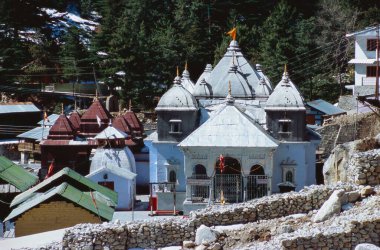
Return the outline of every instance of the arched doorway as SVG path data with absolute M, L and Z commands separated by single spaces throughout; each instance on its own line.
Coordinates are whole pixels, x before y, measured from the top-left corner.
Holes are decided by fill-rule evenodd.
M 208 199 L 209 197 L 209 184 L 206 185 L 205 183 L 209 183 L 210 182 L 206 182 L 198 181 L 200 182 L 196 185 L 192 185 L 191 188 L 191 196 L 193 201 L 204 201 L 204 199 Z M 209 179 L 207 175 L 207 172 L 205 166 L 201 164 L 198 164 L 194 166 L 192 175 L 192 179 L 203 180 Z
M 243 182 L 242 175 L 241 166 L 238 160 L 234 158 L 230 157 L 224 157 L 224 168 L 221 172 L 220 165 L 220 159 L 217 160 L 215 165 L 214 188 L 214 200 L 221 202 L 221 194 L 223 190 L 224 201 L 229 203 L 242 202 L 243 200 Z
M 264 168 L 260 165 L 253 165 L 250 170 L 250 174 L 247 178 L 247 200 L 250 200 L 255 198 L 259 198 L 267 195 L 267 191 L 268 179 L 266 175 L 265 174 Z

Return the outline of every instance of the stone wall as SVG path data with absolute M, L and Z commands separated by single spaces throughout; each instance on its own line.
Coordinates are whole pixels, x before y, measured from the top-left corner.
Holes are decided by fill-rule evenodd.
M 186 219 L 178 218 L 157 221 L 126 223 L 81 224 L 67 230 L 63 240 L 63 247 L 72 249 L 81 248 L 102 249 L 106 247 L 112 249 L 139 248 L 154 248 L 177 245 L 181 245 L 183 240 L 190 240 L 194 241 L 196 229 L 203 224 L 207 226 L 226 225 L 231 225 L 241 223 L 254 222 L 260 220 L 265 220 L 298 213 L 306 213 L 311 210 L 320 208 L 324 202 L 331 194 L 336 189 L 344 189 L 347 191 L 357 190 L 358 186 L 346 184 L 341 184 L 333 186 L 311 186 L 299 192 L 295 192 L 283 194 L 278 194 L 254 200 L 249 202 L 222 206 L 215 206 L 196 211 L 191 212 L 190 217 Z
M 348 169 L 347 173 L 348 181 L 354 183 L 364 185 L 376 185 L 380 184 L 380 149 L 376 149 L 363 152 L 359 152 L 352 155 L 350 160 Z
M 343 144 L 336 147 L 325 163 L 323 169 L 325 184 L 333 184 L 339 181 L 353 183 L 360 185 L 370 185 L 372 186 L 380 184 L 380 149 L 372 149 L 364 152 L 360 152 L 356 149 L 363 147 L 362 143 L 369 140 L 360 140 Z
M 337 145 L 345 143 L 351 141 L 361 139 L 368 137 L 373 137 L 380 133 L 380 121 L 379 117 L 372 113 L 357 114 L 340 116 L 333 119 L 331 123 L 324 126 L 318 129 L 317 132 L 321 135 L 321 139 L 320 148 L 324 150 L 323 158 L 327 158 L 331 152 Z

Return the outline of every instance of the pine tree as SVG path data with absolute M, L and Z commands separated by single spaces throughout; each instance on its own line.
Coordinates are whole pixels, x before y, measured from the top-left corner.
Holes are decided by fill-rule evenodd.
M 283 71 L 284 65 L 288 63 L 288 58 L 293 57 L 295 54 L 296 39 L 295 38 L 295 31 L 297 16 L 296 10 L 284 1 L 278 3 L 273 11 L 263 24 L 261 30 L 262 38 L 259 45 L 260 55 L 260 61 L 264 68 L 269 78 L 275 83 L 279 81 Z

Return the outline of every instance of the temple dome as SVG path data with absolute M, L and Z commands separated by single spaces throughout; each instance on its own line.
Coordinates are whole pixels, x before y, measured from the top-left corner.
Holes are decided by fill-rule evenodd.
M 187 64 L 186 62 L 185 69 L 182 74 L 181 82 L 182 86 L 186 89 L 192 94 L 193 94 L 195 85 L 191 80 L 190 78 L 190 74 L 187 68 Z
M 255 91 L 256 96 L 269 96 L 271 92 L 271 89 L 269 88 L 267 83 L 265 79 L 263 78 L 261 78 L 259 84 L 259 85 L 256 89 L 256 93 Z
M 179 76 L 177 76 L 174 81 L 174 85 L 162 96 L 156 108 L 156 111 L 169 110 L 181 110 L 185 111 L 194 110 L 198 110 L 198 106 L 197 102 L 195 98 L 188 90 L 183 87 L 180 83 L 181 80 Z
M 221 60 L 220 60 L 212 71 L 209 77 L 207 82 L 211 85 L 213 92 L 215 87 L 223 80 L 225 81 L 226 72 L 228 72 L 230 68 L 232 58 L 234 58 L 237 69 L 246 80 L 253 92 L 255 91 L 259 84 L 260 76 L 256 71 L 245 58 L 241 51 L 239 47 L 238 42 L 233 40 L 230 44 L 226 52 Z M 224 97 L 227 95 L 225 94 L 222 96 Z
M 207 82 L 212 70 L 212 66 L 211 64 L 207 64 L 204 71 L 203 72 L 198 79 L 195 85 L 195 88 L 200 84 L 203 79 Z
M 92 159 L 90 167 L 90 173 L 97 171 L 98 169 L 110 167 L 125 169 L 133 173 L 136 173 L 135 159 L 132 152 L 127 146 L 123 148 L 98 148 L 95 153 Z
M 218 83 L 214 88 L 213 93 L 213 97 L 221 98 L 225 98 L 227 96 L 228 92 L 228 84 L 230 81 L 231 85 L 231 95 L 236 98 L 253 98 L 254 96 L 254 91 L 249 83 L 242 73 L 238 70 L 238 66 L 236 66 L 233 62 L 227 73 Z
M 287 72 L 285 71 L 283 75 L 282 79 L 275 88 L 271 95 L 269 97 L 266 104 L 265 110 L 305 110 L 305 106 L 301 95 L 295 85 L 290 80 Z
M 203 78 L 200 82 L 195 85 L 195 87 L 193 95 L 196 97 L 210 97 L 212 95 L 212 91 L 211 86 L 207 83 L 205 78 Z

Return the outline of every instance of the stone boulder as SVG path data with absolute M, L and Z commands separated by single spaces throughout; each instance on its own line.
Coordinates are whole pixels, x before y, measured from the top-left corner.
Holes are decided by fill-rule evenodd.
M 355 250 L 380 250 L 380 248 L 377 246 L 373 244 L 365 243 L 361 243 L 363 244 L 358 244 L 355 248 Z
M 186 248 L 194 248 L 195 247 L 195 243 L 192 241 L 183 241 L 183 247 Z
M 195 243 L 198 245 L 200 245 L 203 243 L 212 243 L 216 241 L 218 237 L 219 233 L 211 228 L 204 225 L 201 225 L 196 231 L 195 239 Z
M 361 188 L 360 194 L 362 197 L 366 197 L 373 194 L 374 192 L 374 188 L 370 186 L 368 186 L 364 187 L 362 190 Z
M 315 223 L 324 221 L 328 219 L 334 215 L 340 213 L 342 204 L 341 200 L 345 192 L 343 189 L 339 189 L 334 191 L 329 198 L 322 206 L 318 211 L 313 220 Z

